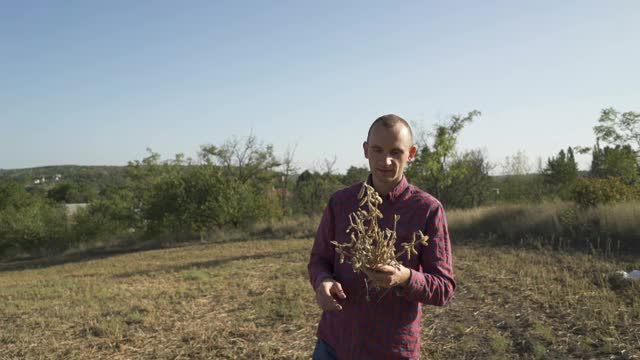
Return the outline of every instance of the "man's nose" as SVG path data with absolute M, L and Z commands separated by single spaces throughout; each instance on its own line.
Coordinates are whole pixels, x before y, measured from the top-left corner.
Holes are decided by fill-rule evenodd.
M 385 156 L 385 164 L 387 165 L 391 165 L 392 163 L 392 158 L 389 156 Z

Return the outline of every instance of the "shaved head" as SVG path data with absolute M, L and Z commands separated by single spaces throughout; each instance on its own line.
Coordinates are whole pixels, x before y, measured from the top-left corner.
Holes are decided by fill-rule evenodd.
M 385 128 L 389 129 L 394 127 L 398 124 L 400 124 L 406 128 L 409 132 L 411 145 L 413 145 L 413 135 L 412 130 L 408 122 L 399 116 L 394 114 L 387 114 L 389 115 L 384 115 L 376 119 L 372 124 L 369 129 L 367 139 L 367 143 L 371 136 L 372 131 L 377 124 Z
M 407 164 L 414 159 L 418 148 L 413 143 L 413 137 L 411 128 L 405 120 L 398 116 L 393 114 L 389 114 L 380 117 L 373 122 L 369 130 L 367 141 L 363 143 L 364 156 L 368 160 L 374 187 L 381 195 L 385 195 L 402 181 Z

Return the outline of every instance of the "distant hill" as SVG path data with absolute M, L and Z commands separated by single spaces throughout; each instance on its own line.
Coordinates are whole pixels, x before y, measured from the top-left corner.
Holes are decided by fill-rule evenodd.
M 19 169 L 0 169 L 0 181 L 9 179 L 17 181 L 28 187 L 35 186 L 40 186 L 49 187 L 53 184 L 60 182 L 67 181 L 75 183 L 92 185 L 99 189 L 101 189 L 108 185 L 119 185 L 123 184 L 126 176 L 126 166 L 90 166 L 68 165 L 56 165 L 54 166 L 49 166 Z

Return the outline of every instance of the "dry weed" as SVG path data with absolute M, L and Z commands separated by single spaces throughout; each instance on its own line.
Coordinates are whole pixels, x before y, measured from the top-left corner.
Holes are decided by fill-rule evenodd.
M 428 237 L 419 230 L 413 234 L 412 240 L 401 244 L 402 250 L 396 254 L 396 245 L 397 236 L 396 229 L 399 215 L 394 215 L 394 229 L 380 229 L 378 221 L 384 217 L 377 207 L 384 202 L 374 188 L 365 182 L 358 195 L 360 209 L 349 215 L 350 225 L 347 230 L 350 235 L 350 242 L 342 244 L 335 241 L 330 242 L 335 245 L 337 251 L 340 256 L 340 260 L 342 264 L 345 260 L 351 264 L 354 272 L 361 272 L 369 269 L 374 270 L 384 265 L 399 267 L 398 259 L 406 253 L 409 259 L 418 253 L 414 247 L 418 244 L 427 245 Z

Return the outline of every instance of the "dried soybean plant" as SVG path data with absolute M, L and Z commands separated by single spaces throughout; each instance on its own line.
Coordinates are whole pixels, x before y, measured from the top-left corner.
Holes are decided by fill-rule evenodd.
M 395 243 L 397 239 L 396 228 L 400 215 L 394 215 L 394 223 L 393 230 L 387 229 L 381 230 L 377 222 L 384 217 L 377 207 L 384 202 L 374 188 L 365 182 L 357 196 L 360 201 L 358 210 L 349 215 L 350 225 L 347 230 L 350 235 L 350 242 L 341 244 L 335 241 L 331 242 L 340 256 L 340 262 L 344 263 L 345 259 L 352 265 L 354 272 L 360 272 L 366 269 L 375 269 L 383 265 L 399 266 L 398 258 L 407 252 L 408 259 L 417 254 L 415 247 L 418 243 L 427 245 L 428 237 L 420 231 L 413 234 L 412 241 L 401 244 L 403 250 L 399 253 L 395 254 Z

